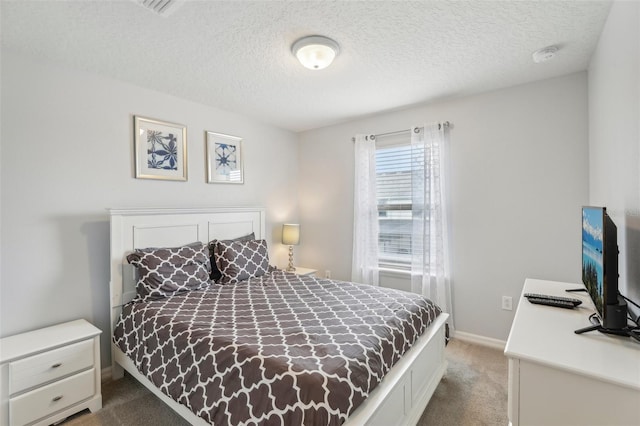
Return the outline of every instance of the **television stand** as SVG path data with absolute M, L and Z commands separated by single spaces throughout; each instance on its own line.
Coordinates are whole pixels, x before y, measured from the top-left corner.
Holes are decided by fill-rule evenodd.
M 609 329 L 605 328 L 600 325 L 595 325 L 583 328 L 574 331 L 575 334 L 580 334 L 592 331 L 598 331 L 602 333 L 614 335 L 630 337 L 640 342 L 640 334 L 637 332 L 629 328 L 623 329 Z
M 575 330 L 574 334 L 581 334 L 592 331 L 597 331 L 606 334 L 630 337 L 640 342 L 640 334 L 632 328 L 626 325 L 623 327 L 611 327 L 609 328 L 604 326 L 596 315 L 593 315 L 589 318 L 593 325 Z M 624 309 L 619 309 L 623 307 L 619 305 L 612 305 L 611 309 L 607 309 L 607 312 L 614 317 L 609 323 L 618 324 L 626 323 L 626 304 L 623 305 Z
M 635 340 L 599 333 L 577 335 L 573 331 L 589 324 L 587 318 L 596 311 L 588 293 L 575 293 L 575 297 L 584 302 L 576 309 L 557 309 L 547 306 L 530 304 L 521 295 L 505 349 L 509 364 L 508 401 L 508 415 L 512 426 L 543 425 L 549 426 L 590 425 L 625 426 L 638 424 L 638 402 L 640 398 L 640 346 Z M 558 296 L 566 295 L 565 290 L 578 287 L 577 283 L 567 283 L 528 279 L 523 286 L 523 293 L 534 293 Z M 594 395 L 598 395 L 597 403 L 584 403 Z

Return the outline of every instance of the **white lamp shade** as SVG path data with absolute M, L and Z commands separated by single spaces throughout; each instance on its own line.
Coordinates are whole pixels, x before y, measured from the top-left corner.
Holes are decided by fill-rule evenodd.
M 299 229 L 299 224 L 284 224 L 282 232 L 282 243 L 285 245 L 298 245 L 300 236 Z
M 313 70 L 319 70 L 327 67 L 333 62 L 339 51 L 338 43 L 328 38 L 321 36 L 309 36 L 301 39 L 295 42 L 292 47 L 292 51 L 304 67 Z

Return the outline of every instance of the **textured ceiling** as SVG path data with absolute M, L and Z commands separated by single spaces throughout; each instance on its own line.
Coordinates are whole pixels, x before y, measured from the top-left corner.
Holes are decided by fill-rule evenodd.
M 24 52 L 251 117 L 293 131 L 316 128 L 380 112 L 454 96 L 467 95 L 579 71 L 586 69 L 610 8 L 610 1 L 361 1 L 186 1 L 166 17 L 160 16 L 129 0 L 1 1 L 2 47 Z M 289 50 L 292 43 L 300 37 L 315 34 L 325 35 L 339 42 L 342 51 L 332 66 L 319 72 L 301 67 Z M 557 58 L 537 65 L 531 59 L 532 51 L 554 44 L 562 46 Z

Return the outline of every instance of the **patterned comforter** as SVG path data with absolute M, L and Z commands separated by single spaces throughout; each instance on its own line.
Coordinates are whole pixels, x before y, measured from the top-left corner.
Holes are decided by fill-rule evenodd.
M 419 337 L 441 311 L 436 305 L 421 296 L 389 289 L 336 281 L 277 271 L 233 285 L 213 285 L 207 290 L 190 292 L 155 301 L 126 304 L 114 332 L 113 340 L 134 362 L 137 368 L 166 394 L 210 423 L 217 425 L 341 425 L 380 382 L 382 378 Z

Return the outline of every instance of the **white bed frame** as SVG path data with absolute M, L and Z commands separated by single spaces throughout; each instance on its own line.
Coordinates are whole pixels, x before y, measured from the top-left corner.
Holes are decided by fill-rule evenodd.
M 213 239 L 229 239 L 254 232 L 257 238 L 266 238 L 264 208 L 172 208 L 168 209 L 111 209 L 111 280 L 110 284 L 111 316 L 111 336 L 123 304 L 135 297 L 135 282 L 132 269 L 126 262 L 125 256 L 136 248 L 177 246 L 197 241 L 207 242 Z M 444 324 L 449 315 L 441 313 L 418 341 L 391 370 L 367 399 L 348 419 L 345 425 L 412 425 L 416 424 L 446 370 L 444 351 L 445 341 Z M 161 392 L 155 385 L 139 372 L 133 362 L 112 342 L 112 379 L 122 378 L 125 370 L 135 378 L 192 425 L 207 425 L 205 421 Z

